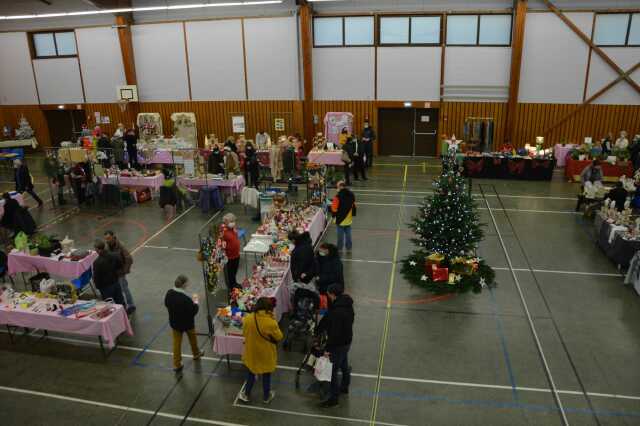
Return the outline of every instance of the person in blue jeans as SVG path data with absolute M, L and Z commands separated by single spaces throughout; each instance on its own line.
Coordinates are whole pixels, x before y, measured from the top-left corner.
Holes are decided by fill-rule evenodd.
M 334 216 L 337 229 L 337 247 L 340 252 L 346 245 L 346 249 L 349 253 L 352 248 L 352 241 L 351 228 L 354 216 L 356 216 L 356 210 L 355 195 L 348 189 L 343 181 L 339 181 L 337 185 L 338 192 L 332 201 L 331 210 L 333 216 Z
M 321 321 L 318 327 L 317 334 L 327 333 L 327 342 L 324 354 L 329 356 L 332 363 L 332 373 L 329 397 L 319 405 L 323 408 L 339 406 L 339 394 L 349 394 L 351 369 L 348 359 L 348 354 L 352 342 L 354 317 L 353 298 L 343 293 L 343 287 L 339 284 L 333 284 L 328 287 L 327 293 L 329 300 L 329 307 L 328 312 Z M 338 372 L 342 372 L 342 380 L 338 379 Z

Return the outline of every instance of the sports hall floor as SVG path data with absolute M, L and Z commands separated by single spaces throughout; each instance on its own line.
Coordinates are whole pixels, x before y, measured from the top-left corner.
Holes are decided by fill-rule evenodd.
M 565 422 L 574 425 L 640 425 L 640 297 L 623 284 L 621 274 L 594 244 L 592 225 L 573 212 L 577 186 L 564 182 L 559 171 L 552 182 L 530 182 L 475 180 L 472 185 L 487 232 L 478 252 L 496 269 L 498 287 L 484 293 L 436 297 L 406 283 L 394 264 L 412 250 L 407 224 L 440 168 L 434 159 L 424 168 L 421 161 L 399 158 L 380 158 L 368 182 L 354 185 L 359 207 L 354 224 L 354 247 L 352 255 L 344 259 L 347 289 L 356 301 L 355 337 L 350 355 L 354 375 L 350 394 L 333 410 L 318 409 L 318 401 L 294 389 L 295 371 L 303 355 L 298 352 L 280 353 L 274 383 L 277 398 L 267 407 L 260 402 L 247 406 L 233 402 L 245 376 L 240 364 L 218 360 L 205 336 L 198 341 L 206 351 L 206 359 L 195 364 L 187 356 L 183 375 L 177 378 L 171 369 L 171 345 L 163 297 L 176 275 L 185 272 L 203 301 L 201 268 L 195 257 L 198 230 L 213 219 L 194 207 L 167 224 L 155 202 L 126 208 L 122 213 L 52 209 L 50 202 L 42 209 L 31 210 L 46 232 L 70 236 L 80 245 L 88 245 L 106 229 L 113 229 L 133 252 L 135 262 L 129 281 L 139 309 L 132 319 L 135 336 L 121 338 L 120 346 L 106 361 L 95 343 L 67 335 L 38 340 L 39 332 L 11 345 L 6 333 L 0 333 L 0 411 L 3 425 L 350 425 L 556 425 Z M 236 204 L 226 208 L 240 216 L 240 225 L 252 230 L 251 213 Z M 205 314 L 198 315 L 199 332 L 206 332 Z M 49 198 L 47 185 L 38 184 L 36 189 Z M 335 231 L 332 227 L 325 238 L 335 241 Z M 44 182 L 41 174 L 35 173 L 37 182 Z

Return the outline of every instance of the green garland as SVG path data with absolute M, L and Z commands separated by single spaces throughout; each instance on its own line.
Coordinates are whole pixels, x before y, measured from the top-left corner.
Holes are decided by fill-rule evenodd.
M 425 260 L 429 253 L 421 251 L 416 251 L 411 255 L 403 259 L 401 272 L 406 280 L 412 284 L 420 286 L 436 294 L 455 293 L 464 293 L 470 290 L 476 293 L 480 293 L 484 287 L 495 287 L 495 272 L 484 260 L 480 259 L 477 271 L 469 275 L 461 275 L 461 279 L 453 284 L 449 284 L 448 280 L 439 282 L 433 281 L 430 275 L 425 272 Z M 441 263 L 441 267 L 450 267 L 448 260 L 446 259 Z

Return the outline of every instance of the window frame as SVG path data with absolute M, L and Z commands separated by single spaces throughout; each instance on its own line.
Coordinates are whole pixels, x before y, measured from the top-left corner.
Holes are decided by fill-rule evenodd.
M 77 38 L 74 29 L 64 29 L 62 30 L 46 30 L 29 32 L 29 45 L 31 53 L 32 59 L 44 59 L 67 58 L 74 58 L 78 57 L 78 53 Z M 37 53 L 35 45 L 34 36 L 38 34 L 51 34 L 53 39 L 54 46 L 56 51 L 56 55 L 40 56 Z M 56 37 L 57 33 L 72 33 L 74 37 L 74 41 L 75 49 L 76 53 L 72 55 L 59 55 Z
M 476 16 L 476 31 L 475 44 L 449 44 L 445 38 L 444 42 L 446 46 L 457 47 L 511 47 L 513 40 L 513 14 L 503 13 L 452 13 L 447 15 L 447 25 L 448 27 L 448 18 L 458 16 Z M 508 44 L 480 44 L 481 18 L 483 16 L 510 16 L 510 27 Z M 447 34 L 449 33 L 448 28 L 447 29 Z
M 594 45 L 600 48 L 617 47 L 640 47 L 640 44 L 629 44 L 629 39 L 631 32 L 631 28 L 635 14 L 640 20 L 640 12 L 595 12 L 594 17 L 594 27 L 592 33 L 593 34 L 591 40 Z M 627 26 L 624 44 L 598 44 L 595 42 L 596 34 L 596 24 L 598 15 L 628 15 Z
M 442 46 L 443 40 L 443 14 L 435 13 L 430 13 L 428 14 L 381 14 L 377 16 L 375 40 L 376 46 L 381 47 L 425 47 Z M 412 18 L 423 18 L 425 17 L 435 17 L 439 18 L 439 34 L 437 43 L 412 43 Z M 381 20 L 385 18 L 408 18 L 408 39 L 407 43 L 382 43 L 381 38 L 381 29 L 382 27 Z
M 349 48 L 366 47 L 373 47 L 376 45 L 377 23 L 374 15 L 360 14 L 358 15 L 319 15 L 313 16 L 312 23 L 313 48 L 328 48 L 345 47 Z M 345 44 L 346 36 L 346 29 L 345 18 L 364 18 L 362 17 L 372 18 L 373 30 L 372 44 Z M 315 37 L 315 27 L 316 19 L 322 19 L 325 18 L 340 18 L 342 31 L 342 40 L 341 44 L 331 45 L 317 45 Z

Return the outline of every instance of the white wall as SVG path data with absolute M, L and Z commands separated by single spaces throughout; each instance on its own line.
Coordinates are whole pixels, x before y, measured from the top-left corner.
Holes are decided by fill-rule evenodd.
M 38 104 L 38 101 L 28 42 L 26 33 L 2 33 L 0 36 L 0 61 L 0 105 L 13 105 Z
M 189 90 L 183 27 L 182 23 L 168 23 L 162 24 L 135 25 L 131 27 L 139 95 L 140 101 L 182 101 L 189 100 Z
M 581 103 L 583 94 L 588 56 L 588 45 L 575 34 L 568 26 L 552 13 L 529 13 L 526 20 L 522 67 L 520 81 L 519 101 L 526 103 Z M 566 15 L 587 35 L 591 34 L 593 13 L 567 13 Z
M 242 100 L 246 99 L 244 72 L 244 63 L 242 47 L 242 29 L 240 20 L 218 20 L 214 21 L 186 22 L 186 32 L 190 75 L 193 100 Z
M 385 100 L 440 100 L 440 79 L 441 47 L 385 47 L 378 49 L 378 99 Z
M 619 74 L 612 68 L 596 53 L 592 51 L 592 54 L 587 93 L 588 98 L 618 78 Z M 640 105 L 640 94 L 624 80 L 619 82 L 598 98 L 593 103 L 598 104 L 635 105 Z M 610 47 L 602 50 L 625 72 L 637 63 L 640 59 L 640 47 Z M 640 84 L 640 68 L 630 75 L 636 83 Z
M 110 103 L 118 101 L 116 87 L 126 84 L 123 62 L 117 31 L 110 27 L 97 27 L 76 30 L 77 46 L 85 92 L 86 101 L 90 103 Z
M 445 51 L 445 60 L 444 99 L 451 101 L 486 101 L 503 102 L 508 100 L 508 89 L 510 81 L 511 47 L 472 47 L 448 46 Z
M 374 77 L 375 60 L 374 55 L 374 47 L 354 47 L 350 48 L 313 48 L 314 99 L 323 100 L 374 100 Z
M 293 17 L 284 17 L 282 18 L 246 19 L 244 23 L 245 29 L 245 42 L 247 67 L 248 91 L 249 99 L 261 100 L 300 99 L 297 27 L 297 20 Z
M 77 58 L 68 58 L 44 59 L 34 60 L 33 62 L 40 99 L 41 104 L 56 104 L 71 103 L 76 104 L 84 102 L 82 86 L 79 66 Z

